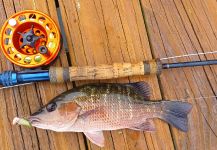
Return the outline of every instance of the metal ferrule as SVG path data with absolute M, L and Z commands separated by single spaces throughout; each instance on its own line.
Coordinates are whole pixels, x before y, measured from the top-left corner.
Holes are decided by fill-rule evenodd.
M 0 83 L 4 86 L 12 86 L 17 84 L 18 83 L 17 78 L 17 73 L 12 71 L 7 71 L 3 72 L 0 76 Z

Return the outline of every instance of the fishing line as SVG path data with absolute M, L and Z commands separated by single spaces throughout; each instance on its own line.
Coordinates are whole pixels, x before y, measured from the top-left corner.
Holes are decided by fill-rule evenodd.
M 214 127 L 213 127 L 212 126 L 210 122 L 209 122 L 204 114 L 201 109 L 202 108 L 198 108 L 201 110 L 199 110 L 206 122 L 210 129 L 213 134 L 217 137 L 217 135 L 214 130 L 214 129 L 212 128 L 215 128 L 217 120 L 215 119 L 217 118 L 213 118 L 212 121 L 214 121 Z M 215 98 L 216 101 L 217 99 L 216 100 L 217 96 L 204 96 L 206 97 L 202 96 L 200 97 L 193 98 L 179 99 L 182 101 L 193 100 L 204 99 Z M 217 114 L 217 104 L 214 104 L 212 107 L 212 108 L 214 112 L 213 116 L 214 115 Z M 201 106 L 199 105 L 199 107 L 203 107 Z
M 127 62 L 123 63 L 103 64 L 95 66 L 96 65 L 90 66 L 83 66 L 61 67 L 51 67 L 46 70 L 27 70 L 19 72 L 13 71 L 7 71 L 0 73 L 0 84 L 4 86 L 11 86 L 26 83 L 44 81 L 49 81 L 52 83 L 61 83 L 70 81 L 93 80 L 97 80 L 114 79 L 132 76 L 145 75 L 160 75 L 164 70 L 169 69 L 176 68 L 195 67 L 200 66 L 217 65 L 217 59 L 208 60 L 192 61 L 181 62 L 171 63 L 163 63 L 161 60 L 176 58 L 191 56 L 196 56 L 201 55 L 212 54 L 217 53 L 217 51 L 213 51 L 211 52 L 207 52 L 194 54 L 190 54 L 170 57 L 157 59 L 147 60 L 141 61 L 137 63 L 131 63 Z
M 160 60 L 165 60 L 177 58 L 182 58 L 192 56 L 196 56 L 210 54 L 216 54 L 217 52 L 217 51 L 210 51 L 212 52 L 208 52 L 194 53 L 181 55 L 168 57 L 160 58 Z
M 206 97 L 202 96 L 200 97 L 192 98 L 180 99 L 181 100 L 186 101 L 187 100 L 191 100 L 204 99 L 212 98 L 217 98 L 217 96 L 204 96 Z M 217 99 L 216 99 L 216 100 L 217 100 Z
M 33 82 L 29 83 L 20 84 L 11 86 L 0 87 L 0 90 L 9 88 L 14 87 L 22 86 L 29 85 L 33 84 Z

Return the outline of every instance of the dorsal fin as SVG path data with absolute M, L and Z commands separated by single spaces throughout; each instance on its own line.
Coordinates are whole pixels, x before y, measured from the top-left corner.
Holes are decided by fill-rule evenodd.
M 136 82 L 132 83 L 128 83 L 127 85 L 135 89 L 136 92 L 140 94 L 144 97 L 144 100 L 150 100 L 150 87 L 148 83 L 144 82 Z

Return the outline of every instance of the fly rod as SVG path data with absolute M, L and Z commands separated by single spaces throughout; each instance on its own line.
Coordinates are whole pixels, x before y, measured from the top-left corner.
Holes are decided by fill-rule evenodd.
M 126 77 L 130 76 L 143 75 L 149 75 L 154 74 L 158 75 L 162 73 L 162 70 L 167 69 L 177 68 L 192 67 L 198 66 L 217 65 L 217 60 L 194 61 L 188 62 L 168 63 L 164 63 L 159 59 L 153 59 L 153 60 L 136 63 L 135 64 L 131 63 L 114 63 L 110 65 L 104 64 L 105 65 L 76 67 L 75 66 L 71 67 L 50 67 L 49 70 L 30 70 L 18 72 L 12 71 L 6 71 L 0 74 L 0 84 L 5 87 L 9 87 L 17 85 L 36 82 L 43 81 L 49 81 L 52 83 L 58 83 L 70 81 L 87 80 L 95 80 L 110 79 Z
M 62 35 L 62 38 L 59 30 L 54 20 L 47 15 L 41 12 L 33 10 L 27 10 L 19 12 L 11 16 L 4 24 L 0 32 L 0 43 L 2 51 L 8 60 L 17 65 L 26 68 L 35 68 L 49 65 L 57 56 L 61 47 L 61 40 L 63 40 L 63 45 L 67 53 L 68 51 L 64 29 L 59 9 L 57 9 L 59 23 Z M 108 65 L 107 64 L 96 66 L 87 66 L 69 67 L 65 68 L 61 67 L 51 67 L 47 70 L 28 70 L 19 72 L 13 71 L 6 71 L 0 74 L 0 84 L 5 88 L 28 84 L 41 81 L 49 81 L 52 83 L 58 83 L 70 81 L 85 80 L 97 80 L 118 78 L 130 76 L 141 75 L 160 74 L 164 69 L 177 68 L 211 65 L 217 65 L 217 60 L 194 61 L 188 62 L 168 63 L 164 63 L 161 61 L 168 59 L 191 56 L 217 53 L 217 50 L 212 52 L 208 52 L 195 54 L 191 54 L 157 59 L 135 63 L 116 63 Z

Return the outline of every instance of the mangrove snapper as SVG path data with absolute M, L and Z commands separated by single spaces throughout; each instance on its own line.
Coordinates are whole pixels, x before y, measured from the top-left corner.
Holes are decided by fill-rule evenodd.
M 15 118 L 13 123 L 18 124 L 32 126 L 44 129 L 47 129 L 59 132 L 83 132 L 89 140 L 99 146 L 104 146 L 104 138 L 102 130 L 114 130 L 127 128 L 129 129 L 143 131 L 154 131 L 155 127 L 152 118 L 159 118 L 179 129 L 186 132 L 188 130 L 187 115 L 190 111 L 192 107 L 190 103 L 178 101 L 149 101 L 150 93 L 148 84 L 143 82 L 136 82 L 138 83 L 118 84 L 91 84 L 72 89 L 56 97 L 49 103 L 43 107 L 26 119 Z

